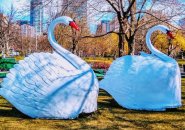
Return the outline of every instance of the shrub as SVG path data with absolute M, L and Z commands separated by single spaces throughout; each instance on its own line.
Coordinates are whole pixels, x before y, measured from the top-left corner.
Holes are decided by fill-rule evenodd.
M 15 59 L 13 58 L 2 58 L 4 59 L 0 59 L 0 70 L 3 71 L 9 71 L 9 69 L 13 68 L 13 66 L 17 63 Z
M 102 62 L 93 62 L 95 63 L 91 63 L 93 69 L 101 69 L 108 70 L 108 69 L 110 66 L 110 64 Z

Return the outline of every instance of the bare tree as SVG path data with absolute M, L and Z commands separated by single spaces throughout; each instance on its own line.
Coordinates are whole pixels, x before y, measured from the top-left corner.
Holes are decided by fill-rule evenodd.
M 119 51 L 118 55 L 120 56 L 123 55 L 124 45 L 123 47 L 124 37 L 127 31 L 127 27 L 126 26 L 124 26 L 128 24 L 126 23 L 128 19 L 129 15 L 130 12 L 133 6 L 134 6 L 135 0 L 129 0 L 128 6 L 125 6 L 124 1 L 120 0 L 106 0 L 107 2 L 112 8 L 116 14 L 117 15 L 117 19 L 119 24 L 119 32 L 117 32 L 117 33 L 119 37 L 119 41 L 118 45 Z
M 50 21 L 57 17 L 65 15 L 69 16 L 74 19 L 79 26 L 80 28 L 80 32 L 76 32 L 75 30 L 70 31 L 70 29 L 64 28 L 65 30 L 58 29 L 57 34 L 55 35 L 59 36 L 58 38 L 56 37 L 59 41 L 60 43 L 61 36 L 63 39 L 70 39 L 70 41 L 65 41 L 71 45 L 70 46 L 69 50 L 70 49 L 72 53 L 78 54 L 78 47 L 77 49 L 78 44 L 81 39 L 81 36 L 88 33 L 87 20 L 87 0 L 81 0 L 77 1 L 71 0 L 63 0 L 63 1 L 59 3 L 55 6 L 56 3 L 53 5 L 54 1 L 51 1 L 51 4 L 48 5 L 48 8 L 52 8 L 50 7 L 54 6 L 58 9 L 55 12 L 51 13 L 48 12 L 49 15 L 51 15 L 50 17 Z M 64 41 L 66 40 L 62 40 Z
M 48 21 L 43 24 L 48 24 L 55 18 L 63 15 L 67 15 L 75 19 L 81 28 L 80 32 L 75 31 L 67 28 L 62 28 L 66 30 L 61 30 L 61 27 L 57 27 L 56 32 L 56 38 L 59 43 L 68 44 L 65 46 L 74 53 L 78 54 L 81 51 L 78 49 L 79 44 L 82 45 L 81 42 L 90 42 L 85 38 L 97 38 L 102 37 L 111 33 L 118 34 L 118 55 L 121 56 L 127 53 L 124 47 L 127 42 L 128 44 L 128 54 L 135 54 L 136 47 L 139 40 L 139 44 L 144 43 L 144 37 L 147 29 L 157 24 L 161 23 L 169 25 L 177 17 L 184 15 L 185 10 L 183 4 L 178 2 L 178 0 L 171 0 L 167 1 L 157 0 L 152 0 L 149 4 L 147 0 L 107 0 L 89 1 L 87 5 L 91 7 L 91 11 L 88 6 L 87 14 L 81 16 L 80 9 L 87 0 L 81 0 L 77 2 L 73 0 L 64 0 L 60 1 L 54 0 L 43 0 L 43 8 L 47 8 L 46 13 L 47 13 Z M 101 15 L 108 14 L 106 13 L 111 13 L 115 15 L 118 22 L 118 30 L 113 30 L 104 34 L 100 35 L 91 36 L 89 33 L 88 24 L 90 17 L 97 16 L 101 19 Z M 106 2 L 107 6 L 103 6 Z M 143 45 L 141 48 L 143 49 Z M 45 40 L 47 39 L 42 39 Z
M 9 54 L 9 50 L 11 45 L 9 44 L 12 43 L 12 44 L 15 43 L 17 41 L 19 33 L 17 33 L 21 30 L 19 30 L 20 28 L 15 25 L 17 24 L 14 24 L 14 19 L 16 12 L 16 11 L 13 6 L 14 5 L 12 5 L 7 16 L 4 15 L 3 12 L 2 12 L 0 20 L 0 44 L 3 51 L 7 54 Z
M 185 9 L 183 4 L 175 0 L 168 1 L 164 1 L 156 0 L 150 3 L 150 8 L 145 10 L 147 2 L 146 0 L 141 0 L 143 1 L 138 2 L 136 7 L 136 3 L 135 2 L 135 6 L 132 7 L 130 11 L 130 20 L 128 21 L 129 29 L 128 33 L 125 36 L 129 46 L 129 54 L 133 54 L 135 53 L 134 49 L 135 43 L 135 37 L 138 32 L 141 33 L 143 28 L 145 28 L 145 34 L 147 29 L 157 24 L 161 24 L 162 23 L 166 25 L 170 25 L 172 27 L 171 21 L 176 17 L 183 16 L 184 14 Z M 158 11 L 154 9 L 158 7 Z M 142 35 L 141 36 L 142 38 Z
M 127 5 L 127 7 L 125 3 L 124 5 L 124 1 L 120 0 L 105 0 L 108 4 L 110 8 L 107 9 L 109 10 L 102 10 L 104 11 L 100 10 L 99 12 L 96 8 L 97 7 L 91 7 L 96 10 L 97 10 L 97 12 L 108 13 L 112 12 L 113 13 L 115 14 L 118 22 L 119 26 L 118 32 L 112 31 L 111 31 L 106 34 L 100 35 L 102 36 L 106 35 L 110 33 L 114 33 L 118 35 L 119 39 L 118 46 L 118 52 L 119 58 L 122 54 L 123 55 L 124 46 L 123 44 L 125 39 L 125 35 L 128 30 L 127 24 L 128 18 L 130 14 L 130 11 L 135 2 L 135 0 L 130 1 Z M 86 38 L 89 36 L 85 37 Z M 97 37 L 96 35 L 95 37 Z
M 119 53 L 118 55 L 120 56 L 124 54 L 124 44 L 125 40 L 127 41 L 129 50 L 128 54 L 134 54 L 135 52 L 135 45 L 136 37 L 137 33 L 138 33 L 144 29 L 145 32 L 140 35 L 143 39 L 147 29 L 157 24 L 161 23 L 166 24 L 172 26 L 171 22 L 177 17 L 185 15 L 184 14 L 185 10 L 185 6 L 177 0 L 161 1 L 163 0 L 154 0 L 149 3 L 147 0 L 139 0 L 141 1 L 133 0 L 102 0 L 104 1 L 111 7 L 106 10 L 98 10 L 97 8 L 93 7 L 97 12 L 102 13 L 110 13 L 110 12 L 115 14 L 119 25 L 119 29 L 117 33 L 114 30 L 102 35 L 98 36 L 93 36 L 94 38 L 104 36 L 111 33 L 116 33 L 119 37 L 119 44 L 118 42 Z M 88 37 L 92 38 L 92 36 L 86 36 L 86 38 Z M 99 4 L 101 3 L 100 1 Z

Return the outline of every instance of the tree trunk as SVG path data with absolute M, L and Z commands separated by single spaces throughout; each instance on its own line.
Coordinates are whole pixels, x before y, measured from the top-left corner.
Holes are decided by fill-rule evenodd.
M 118 48 L 119 49 L 118 52 L 118 56 L 121 57 L 122 56 L 123 48 L 123 39 L 122 35 L 119 35 L 119 39 Z
M 72 39 L 72 46 L 71 50 L 73 54 L 78 54 L 76 53 L 77 49 L 77 44 L 78 42 L 76 38 L 76 33 L 73 29 L 72 32 L 72 36 L 73 34 Z
M 119 24 L 119 32 L 118 36 L 119 36 L 118 51 L 118 55 L 120 58 L 123 54 L 124 50 L 124 32 L 125 32 L 124 28 L 125 22 L 124 24 L 123 18 L 120 11 L 119 13 L 118 11 L 117 15 L 118 19 L 117 17 Z
M 130 33 L 129 39 L 128 42 L 129 51 L 128 54 L 130 55 L 134 55 L 135 51 L 135 36 L 136 32 L 135 34 L 136 26 L 136 21 L 137 21 L 135 13 L 136 13 L 136 3 L 135 1 L 130 11 L 131 19 L 130 18 L 130 23 L 131 27 L 129 31 Z M 130 4 L 132 0 L 129 0 Z
M 77 47 L 75 46 L 77 46 L 77 42 L 74 37 L 73 39 L 72 37 L 72 53 L 75 54 L 76 54 Z
M 117 59 L 116 58 L 117 51 L 116 50 L 113 56 L 113 60 Z
M 168 56 L 170 56 L 172 51 L 172 44 L 171 39 L 168 39 Z
M 4 45 L 5 49 L 5 53 L 8 57 L 9 53 L 9 38 L 6 34 L 5 37 L 5 47 Z
M 135 53 L 135 39 L 133 35 L 132 37 L 130 37 L 128 44 L 129 50 L 128 54 L 130 55 L 134 55 Z

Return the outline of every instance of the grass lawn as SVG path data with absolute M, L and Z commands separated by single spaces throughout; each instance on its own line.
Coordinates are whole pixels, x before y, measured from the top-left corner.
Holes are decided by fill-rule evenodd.
M 66 129 L 106 129 L 104 130 L 111 129 L 152 129 L 185 129 L 185 105 L 180 108 L 176 109 L 172 109 L 165 112 L 156 112 L 140 111 L 128 110 L 121 107 L 104 91 L 100 90 L 98 102 L 98 111 L 89 115 L 81 115 L 78 119 L 72 120 L 49 120 L 35 119 L 31 119 L 18 111 L 12 108 L 12 107 L 7 101 L 0 97 L 0 129 L 37 129 L 43 130 L 50 129 L 61 129 L 59 130 Z M 185 83 L 185 79 L 182 79 L 182 96 L 183 104 L 185 104 Z

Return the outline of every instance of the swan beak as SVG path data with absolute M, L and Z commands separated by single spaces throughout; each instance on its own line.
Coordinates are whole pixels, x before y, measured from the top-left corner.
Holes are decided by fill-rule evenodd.
M 73 21 L 72 20 L 69 24 L 69 26 L 70 26 L 78 31 L 80 30 L 76 23 Z
M 174 39 L 174 37 L 171 31 L 170 32 L 168 29 L 167 34 L 171 39 Z

